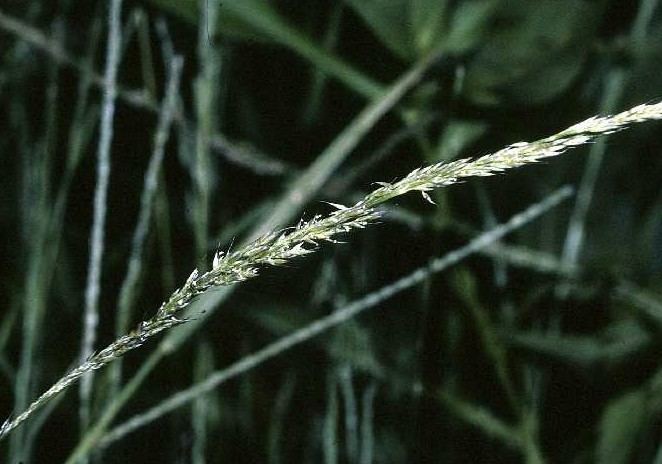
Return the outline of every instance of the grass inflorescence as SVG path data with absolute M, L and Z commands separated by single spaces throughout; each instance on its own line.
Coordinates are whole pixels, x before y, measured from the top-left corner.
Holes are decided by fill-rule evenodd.
M 1 439 L 53 396 L 64 390 L 86 373 L 100 368 L 144 344 L 147 340 L 163 331 L 187 322 L 178 316 L 196 297 L 213 288 L 235 284 L 256 277 L 261 267 L 283 265 L 296 258 L 302 257 L 315 251 L 321 242 L 336 243 L 339 236 L 355 229 L 362 229 L 378 220 L 382 214 L 375 208 L 384 202 L 413 191 L 425 193 L 437 188 L 457 183 L 462 177 L 489 176 L 560 154 L 573 147 L 591 142 L 597 137 L 621 130 L 632 124 L 653 120 L 662 119 L 662 103 L 641 105 L 613 116 L 592 117 L 557 134 L 532 143 L 518 142 L 497 152 L 474 159 L 469 158 L 448 163 L 441 163 L 414 170 L 402 179 L 393 183 L 379 182 L 380 187 L 352 206 L 330 203 L 335 210 L 326 217 L 318 215 L 307 221 L 302 220 L 290 230 L 270 232 L 237 251 L 215 252 L 211 270 L 201 273 L 196 269 L 190 274 L 183 286 L 176 290 L 151 319 L 139 323 L 138 327 L 95 354 L 56 383 L 16 419 L 6 421 L 0 429 Z

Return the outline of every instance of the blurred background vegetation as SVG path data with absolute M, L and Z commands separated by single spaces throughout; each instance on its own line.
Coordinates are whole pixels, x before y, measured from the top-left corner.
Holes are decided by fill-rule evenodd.
M 110 416 L 103 432 L 275 340 L 403 276 L 463 244 L 566 183 L 576 186 L 575 197 L 497 245 L 383 302 L 368 313 L 288 351 L 105 447 L 93 446 L 92 462 L 309 462 L 342 463 L 465 462 L 662 463 L 662 342 L 662 168 L 659 124 L 649 124 L 540 165 L 434 192 L 435 207 L 415 197 L 395 200 L 383 222 L 283 268 L 266 270 L 258 279 L 201 301 L 189 314 L 196 320 L 127 356 L 122 367 L 100 371 L 94 379 L 91 424 Z M 424 164 L 493 152 L 508 143 L 545 137 L 594 114 L 618 111 L 662 96 L 662 12 L 656 0 L 222 0 L 125 0 L 122 5 L 122 48 L 112 146 L 96 349 L 152 314 L 196 266 L 207 268 L 215 251 L 235 247 L 260 231 L 280 228 L 331 209 L 320 200 L 350 204 L 380 181 L 390 181 Z M 0 413 L 16 412 L 78 362 L 87 274 L 110 1 L 3 1 L 0 5 L 0 148 L 3 170 L 0 201 L 2 244 L 0 334 Z M 3 462 L 63 462 L 89 430 L 80 426 L 77 388 L 73 388 L 0 445 Z M 184 60 L 178 108 L 160 172 L 138 278 L 130 291 L 129 324 L 117 322 L 142 192 L 169 69 L 177 54 Z M 121 386 L 133 380 L 139 387 L 130 392 Z

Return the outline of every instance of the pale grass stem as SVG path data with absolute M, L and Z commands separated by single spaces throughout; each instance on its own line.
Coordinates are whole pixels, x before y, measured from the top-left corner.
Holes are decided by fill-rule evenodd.
M 171 396 L 153 408 L 128 420 L 109 432 L 102 440 L 102 446 L 107 446 L 137 429 L 146 425 L 230 380 L 251 370 L 292 348 L 321 334 L 375 307 L 399 293 L 421 283 L 432 274 L 440 272 L 502 239 L 507 235 L 532 221 L 570 197 L 572 189 L 564 186 L 539 203 L 533 205 L 504 223 L 479 235 L 466 245 L 443 256 L 432 260 L 426 265 L 417 269 L 392 283 L 362 297 L 292 333 L 229 366 L 210 375 L 205 380 Z
M 111 165 L 110 157 L 113 134 L 113 125 L 117 92 L 117 77 L 120 55 L 121 31 L 121 0 L 113 0 L 110 4 L 108 41 L 106 55 L 105 80 L 99 142 L 97 154 L 97 175 L 94 199 L 93 223 L 90 239 L 90 253 L 85 294 L 85 304 L 83 326 L 83 335 L 81 347 L 81 357 L 82 363 L 91 356 L 95 344 L 99 315 L 98 307 L 102 262 L 105 240 L 105 227 L 108 189 Z M 93 378 L 93 374 L 90 370 L 83 378 L 80 385 L 80 416 L 82 430 L 86 428 L 90 418 L 90 401 Z
M 157 191 L 159 174 L 165 153 L 165 147 L 168 140 L 176 108 L 180 80 L 183 63 L 182 58 L 174 55 L 170 63 L 164 100 L 155 132 L 153 150 L 145 176 L 143 190 L 141 196 L 141 204 L 137 222 L 132 239 L 131 252 L 128 263 L 127 272 L 120 289 L 119 298 L 117 309 L 116 336 L 120 336 L 128 330 L 132 311 L 137 295 L 137 286 L 143 271 L 143 259 L 144 249 L 154 206 L 154 198 Z M 117 385 L 121 376 L 121 369 L 118 363 L 112 382 Z

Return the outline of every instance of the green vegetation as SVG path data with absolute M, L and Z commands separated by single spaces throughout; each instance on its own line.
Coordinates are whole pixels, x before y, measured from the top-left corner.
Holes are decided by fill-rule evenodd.
M 418 462 L 635 463 L 662 462 L 659 434 L 662 393 L 661 331 L 662 323 L 662 203 L 659 123 L 639 124 L 662 118 L 660 73 L 662 69 L 662 13 L 656 0 L 633 2 L 562 0 L 370 0 L 360 1 L 174 0 L 77 2 L 14 2 L 0 7 L 0 148 L 7 172 L 1 188 L 5 306 L 0 316 L 0 411 L 8 419 L 0 429 L 0 460 L 8 462 L 314 462 L 337 463 Z

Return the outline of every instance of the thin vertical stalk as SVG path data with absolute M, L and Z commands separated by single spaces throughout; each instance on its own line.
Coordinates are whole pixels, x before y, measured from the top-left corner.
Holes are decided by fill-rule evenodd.
M 586 222 L 603 159 L 606 151 L 606 141 L 602 140 L 591 146 L 589 154 L 566 235 L 562 256 L 562 264 L 570 271 L 577 267 L 584 241 Z M 627 78 L 626 70 L 614 67 L 606 76 L 605 89 L 600 107 L 600 112 L 611 112 L 615 109 L 621 100 Z M 636 17 L 630 30 L 629 41 L 633 51 L 637 49 L 645 39 L 654 12 L 659 0 L 642 0 Z M 565 283 L 557 289 L 557 295 L 562 298 L 568 295 L 569 286 Z
M 201 18 L 198 26 L 198 49 L 199 73 L 194 83 L 195 104 L 197 119 L 195 139 L 195 159 L 191 166 L 194 186 L 193 209 L 192 213 L 197 256 L 199 267 L 204 267 L 206 262 L 206 253 L 208 244 L 209 218 L 209 207 L 212 179 L 210 159 L 211 140 L 216 123 L 220 69 L 220 60 L 219 53 L 210 41 L 214 34 L 219 5 L 217 1 L 208 2 L 208 7 L 200 8 Z
M 347 461 L 351 463 L 357 463 L 359 445 L 358 438 L 358 416 L 356 396 L 352 380 L 352 370 L 349 364 L 342 367 L 338 373 L 338 384 L 342 397 L 344 409 L 344 420 L 345 441 Z
M 101 271 L 104 248 L 107 196 L 111 165 L 110 157 L 117 90 L 116 84 L 119 65 L 119 52 L 121 40 L 121 12 L 122 0 L 113 0 L 109 5 L 108 27 L 109 25 L 106 59 L 105 80 L 99 144 L 97 154 L 97 177 L 94 198 L 94 211 L 92 229 L 90 239 L 90 253 L 85 294 L 85 305 L 83 323 L 83 334 L 80 359 L 82 363 L 91 356 L 94 348 L 99 317 L 99 302 Z M 91 371 L 82 378 L 80 386 L 80 412 L 81 432 L 84 433 L 90 420 L 90 407 L 93 375 Z
M 181 57 L 175 56 L 169 66 L 165 96 L 154 136 L 153 149 L 145 175 L 139 213 L 132 239 L 132 244 L 126 273 L 120 289 L 115 333 L 118 338 L 128 331 L 131 319 L 131 315 L 137 296 L 137 286 L 143 271 L 144 250 L 154 207 L 154 199 L 158 186 L 158 181 L 165 153 L 165 147 L 168 141 L 178 99 L 178 92 L 183 62 Z M 117 389 L 121 380 L 121 363 L 115 363 L 111 377 L 114 387 L 111 392 Z
M 29 398 L 34 394 L 39 367 L 40 341 L 42 337 L 44 318 L 46 312 L 48 289 L 50 284 L 48 243 L 51 238 L 50 234 L 51 180 L 52 157 L 56 147 L 57 135 L 58 99 L 58 67 L 54 65 L 49 69 L 48 88 L 46 98 L 46 116 L 43 139 L 32 147 L 27 133 L 27 121 L 25 113 L 20 115 L 20 129 L 26 132 L 21 134 L 20 149 L 25 150 L 23 167 L 25 195 L 24 204 L 30 204 L 31 208 L 26 208 L 23 224 L 24 241 L 27 249 L 27 263 L 26 276 L 23 291 L 22 342 L 19 365 L 15 381 L 15 408 L 19 409 L 29 404 Z M 17 461 L 29 461 L 31 456 L 31 427 L 13 437 L 10 446 L 10 459 Z
M 322 435 L 322 449 L 325 464 L 337 464 L 339 459 L 338 442 L 338 419 L 339 411 L 337 385 L 337 380 L 334 373 L 329 373 L 327 377 L 327 396 L 326 413 L 324 419 Z
M 170 208 L 168 203 L 167 190 L 165 184 L 165 176 L 161 173 L 155 201 L 155 225 L 156 233 L 160 248 L 162 287 L 166 289 L 170 289 L 175 288 L 175 279 L 174 262 L 172 250 L 172 237 L 170 217 Z
M 285 378 L 276 396 L 272 414 L 270 420 L 268 433 L 267 454 L 269 464 L 280 464 L 282 461 L 281 457 L 282 453 L 282 441 L 286 436 L 287 429 L 285 425 L 286 417 L 294 392 L 296 384 L 296 376 L 293 374 L 286 374 Z
M 211 394 L 201 396 L 194 402 L 191 408 L 192 421 L 193 441 L 191 448 L 191 464 L 205 464 L 206 460 L 206 452 L 208 447 L 210 435 L 209 425 L 213 416 L 218 415 L 218 411 L 215 411 L 214 405 L 211 401 Z M 214 368 L 214 361 L 213 352 L 209 344 L 202 341 L 198 344 L 198 348 L 193 368 L 193 376 L 196 381 L 204 379 Z M 216 450 L 219 446 L 217 441 L 214 441 L 214 445 L 211 450 Z
M 600 140 L 591 146 L 577 196 L 569 223 L 561 259 L 564 267 L 569 271 L 577 267 L 584 240 L 586 221 L 595 188 L 607 146 L 605 140 Z M 614 69 L 607 74 L 604 95 L 600 111 L 612 111 L 622 94 L 625 77 L 622 69 Z M 567 284 L 563 284 L 559 287 L 558 296 L 564 298 L 567 294 L 569 288 Z
M 318 115 L 328 77 L 324 71 L 317 67 L 313 67 L 309 95 L 306 99 L 306 104 L 305 108 L 302 112 L 302 119 L 305 124 L 310 125 Z M 338 2 L 333 8 L 328 24 L 326 32 L 321 45 L 322 49 L 332 52 L 337 44 L 340 33 L 342 13 L 345 6 L 343 2 Z
M 361 446 L 360 451 L 359 464 L 372 464 L 375 449 L 374 428 L 374 404 L 377 388 L 377 384 L 373 381 L 366 388 L 362 396 L 361 435 Z
M 43 210 L 39 209 L 31 212 L 44 220 L 43 225 L 31 230 L 31 239 L 35 248 L 31 252 L 26 295 L 29 299 L 24 314 L 25 321 L 32 329 L 25 333 L 34 334 L 40 331 L 42 314 L 45 310 L 45 297 L 49 291 L 60 248 L 65 212 L 72 179 L 84 151 L 91 138 L 96 122 L 96 109 L 88 107 L 90 81 L 85 73 L 79 84 L 73 120 L 67 137 L 68 143 L 65 170 L 53 201 Z M 13 438 L 9 457 L 13 460 L 29 460 L 31 446 L 40 428 L 36 424 L 25 431 L 25 441 L 20 434 Z M 24 375 L 28 378 L 31 366 L 37 358 L 30 347 L 21 362 L 16 380 L 20 380 L 20 376 Z M 99 36 L 99 22 L 95 21 L 92 27 L 91 38 L 86 60 L 93 60 Z M 57 116 L 53 113 L 58 103 L 54 100 L 55 92 L 54 82 L 51 84 L 49 111 L 51 124 L 57 123 Z M 47 181 L 38 181 L 38 190 L 44 195 L 48 194 Z M 49 145 L 48 152 L 55 150 L 55 137 L 51 135 Z M 17 385 L 17 403 L 21 401 L 20 381 Z M 42 421 L 47 419 L 50 409 L 40 416 Z M 23 338 L 27 346 L 32 344 L 29 336 Z M 43 246 L 46 240 L 49 246 Z M 52 135 L 55 130 L 48 130 Z M 40 274 L 39 280 L 34 279 Z M 33 171 L 40 172 L 40 168 Z

